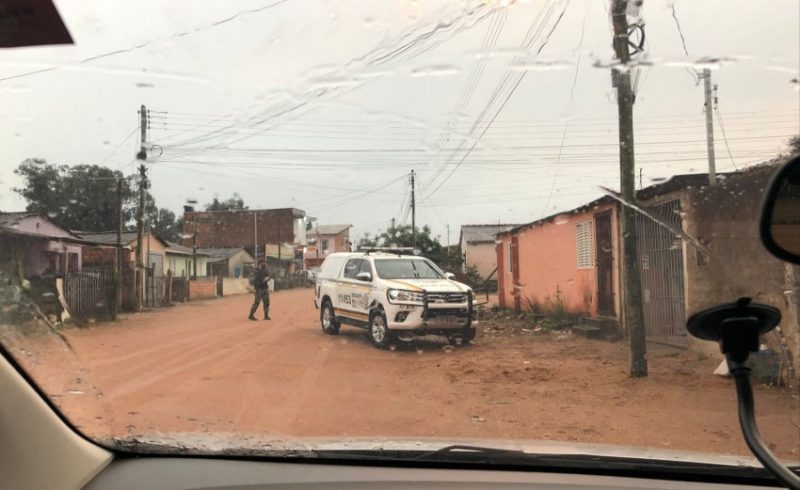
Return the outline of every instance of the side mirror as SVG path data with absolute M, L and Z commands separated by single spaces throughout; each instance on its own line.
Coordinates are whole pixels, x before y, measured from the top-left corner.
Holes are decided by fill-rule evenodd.
M 448 279 L 452 280 L 455 279 L 456 275 L 450 272 L 446 272 L 445 275 Z
M 778 258 L 791 263 L 800 264 L 800 155 L 786 163 L 773 177 L 767 190 L 762 208 L 760 223 L 760 234 L 762 242 L 769 252 Z
M 365 282 L 370 282 L 372 281 L 372 277 L 370 273 L 368 272 L 359 272 L 356 277 L 357 280 Z

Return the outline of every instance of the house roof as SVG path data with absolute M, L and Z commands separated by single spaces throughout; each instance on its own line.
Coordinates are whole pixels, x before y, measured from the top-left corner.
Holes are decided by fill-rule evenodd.
M 461 235 L 463 240 L 470 244 L 493 243 L 495 240 L 495 235 L 509 230 L 519 225 L 511 224 L 476 224 L 472 225 L 461 225 Z
M 241 252 L 244 252 L 252 258 L 252 255 L 243 248 L 237 247 L 230 247 L 228 248 L 206 248 L 198 249 L 198 251 L 214 259 L 221 260 L 227 259 Z
M 32 216 L 38 216 L 38 213 L 32 212 L 0 212 L 0 226 L 5 226 L 12 225 L 21 219 Z
M 335 235 L 343 232 L 347 230 L 354 225 L 348 224 L 331 224 L 329 225 L 319 225 L 314 228 L 311 234 L 330 235 Z
M 636 197 L 637 201 L 647 201 L 657 197 L 678 191 L 689 190 L 693 188 L 708 186 L 708 174 L 704 173 L 697 174 L 683 174 L 675 175 L 665 181 L 641 189 L 636 192 Z M 572 209 L 564 211 L 521 225 L 512 228 L 506 231 L 497 234 L 500 235 L 506 235 L 510 233 L 514 233 L 541 224 L 555 220 L 555 218 L 562 215 L 579 213 L 605 202 L 610 202 L 615 200 L 615 198 L 607 195 Z M 724 178 L 741 174 L 748 172 L 750 169 L 744 169 L 738 172 L 718 173 L 717 176 Z
M 59 224 L 53 220 L 39 213 L 26 211 L 22 212 L 0 212 L 0 226 L 6 230 L 13 233 L 33 237 L 42 237 L 56 240 L 78 242 L 82 241 L 81 237 L 67 228 Z M 35 232 L 25 232 L 17 228 L 20 221 L 27 218 L 39 218 L 59 228 L 69 235 L 68 237 L 60 236 L 54 236 L 43 233 Z
M 603 196 L 599 198 L 575 208 L 565 211 L 556 213 L 541 219 L 517 226 L 503 232 L 497 234 L 497 236 L 512 234 L 544 223 L 555 221 L 557 217 L 567 215 L 574 214 L 582 212 L 606 202 L 615 202 L 614 198 L 607 196 Z
M 194 255 L 194 251 L 192 247 L 183 246 L 175 242 L 166 241 L 167 245 L 166 252 L 169 254 L 190 255 Z M 205 257 L 209 255 L 200 251 L 201 249 L 197 249 L 197 255 Z
M 79 235 L 84 240 L 102 244 L 112 245 L 116 245 L 117 241 L 117 232 L 103 232 L 101 233 L 83 233 Z M 137 240 L 138 237 L 137 232 L 123 232 L 121 235 L 121 242 L 124 246 L 128 245 Z M 143 236 L 147 237 L 147 233 L 151 233 L 153 237 L 162 242 L 165 247 L 170 247 L 169 243 L 154 232 L 144 232 Z

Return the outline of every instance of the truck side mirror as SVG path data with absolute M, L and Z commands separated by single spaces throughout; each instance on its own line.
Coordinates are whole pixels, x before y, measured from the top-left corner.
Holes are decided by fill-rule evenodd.
M 791 263 L 800 264 L 800 156 L 796 156 L 779 169 L 772 179 L 765 195 L 760 222 L 760 234 L 762 242 L 769 252 L 778 258 Z
M 446 272 L 445 275 L 448 279 L 453 280 L 454 280 L 456 276 L 452 273 L 450 272 Z
M 365 282 L 370 282 L 372 281 L 372 277 L 370 273 L 368 272 L 359 272 L 356 277 L 357 280 Z

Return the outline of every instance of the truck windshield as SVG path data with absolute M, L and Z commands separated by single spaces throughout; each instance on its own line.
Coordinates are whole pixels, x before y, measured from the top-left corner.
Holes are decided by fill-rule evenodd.
M 375 261 L 375 266 L 379 277 L 385 279 L 439 279 L 443 278 L 442 274 L 433 266 L 425 260 L 415 259 L 379 259 Z

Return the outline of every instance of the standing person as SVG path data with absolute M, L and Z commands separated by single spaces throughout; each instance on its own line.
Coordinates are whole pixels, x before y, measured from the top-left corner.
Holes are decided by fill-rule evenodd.
M 269 272 L 264 261 L 259 261 L 259 267 L 255 274 L 253 283 L 255 290 L 254 302 L 253 302 L 248 319 L 253 321 L 257 320 L 254 315 L 258 308 L 259 304 L 263 301 L 264 320 L 270 320 L 269 313 L 270 300 L 269 293 L 269 281 L 270 279 Z

